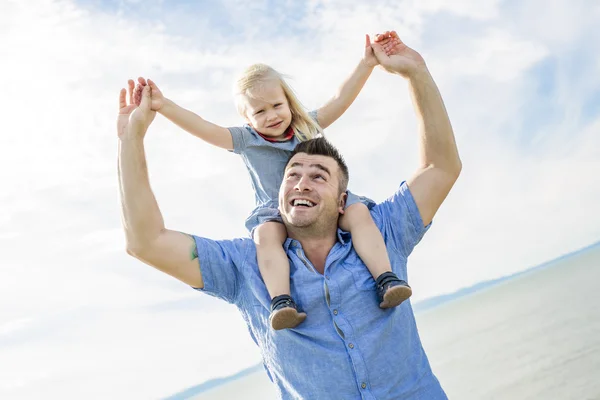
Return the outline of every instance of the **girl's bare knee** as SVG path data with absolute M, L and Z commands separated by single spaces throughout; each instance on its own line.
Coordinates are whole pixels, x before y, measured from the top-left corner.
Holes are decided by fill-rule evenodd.
M 354 229 L 367 226 L 374 224 L 369 208 L 365 204 L 361 203 L 355 203 L 347 208 L 344 213 L 341 217 L 339 222 L 340 228 L 346 231 L 351 231 Z
M 284 224 L 282 223 L 273 221 L 269 221 L 262 224 L 256 227 L 253 233 L 253 239 L 256 245 L 260 247 L 264 246 L 275 245 L 281 246 L 285 241 L 287 237 L 287 232 Z

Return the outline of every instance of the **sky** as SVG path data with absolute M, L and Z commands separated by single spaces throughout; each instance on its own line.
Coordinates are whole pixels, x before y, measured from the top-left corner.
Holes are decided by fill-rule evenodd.
M 115 127 L 118 93 L 129 77 L 150 76 L 170 99 L 221 126 L 241 125 L 232 98 L 232 81 L 246 65 L 262 61 L 285 73 L 306 108 L 315 110 L 330 98 L 361 58 L 365 35 L 395 29 L 404 41 L 423 55 L 446 103 L 463 163 L 462 175 L 436 217 L 433 226 L 409 260 L 409 282 L 413 288 L 413 302 L 521 271 L 600 240 L 600 23 L 600 3 L 594 0 L 486 0 L 397 0 L 364 2 L 359 0 L 256 1 L 66 0 L 0 0 L 0 110 L 0 372 L 0 398 L 159 398 L 260 363 L 260 358 L 235 308 L 197 292 L 126 255 L 120 217 L 116 169 L 117 139 Z M 243 222 L 253 207 L 253 192 L 240 157 L 205 144 L 158 116 L 145 138 L 151 183 L 168 228 L 217 239 L 247 236 Z M 405 80 L 376 68 L 354 105 L 325 133 L 346 157 L 350 170 L 350 190 L 378 201 L 388 198 L 418 167 L 416 123 Z

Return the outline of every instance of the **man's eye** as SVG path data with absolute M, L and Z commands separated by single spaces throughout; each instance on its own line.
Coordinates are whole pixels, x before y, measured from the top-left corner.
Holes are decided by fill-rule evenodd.
M 288 176 L 288 178 L 297 178 L 298 176 L 298 174 L 296 173 L 289 173 Z
M 314 176 L 314 179 L 323 179 L 323 180 L 325 179 L 323 175 L 319 174 L 318 174 Z

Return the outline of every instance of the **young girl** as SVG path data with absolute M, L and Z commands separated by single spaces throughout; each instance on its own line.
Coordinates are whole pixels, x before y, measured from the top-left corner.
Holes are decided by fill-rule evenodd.
M 139 78 L 140 86 L 150 85 L 152 94 L 152 109 L 160 113 L 185 130 L 211 144 L 241 155 L 250 173 L 257 206 L 245 223 L 256 245 L 259 270 L 272 300 L 270 319 L 271 327 L 276 330 L 295 327 L 306 319 L 306 314 L 297 310 L 297 306 L 290 294 L 289 262 L 283 246 L 287 233 L 278 210 L 278 190 L 283 178 L 283 171 L 290 154 L 298 142 L 321 136 L 322 130 L 339 118 L 353 102 L 378 63 L 372 51 L 370 40 L 367 34 L 364 55 L 350 77 L 344 82 L 336 95 L 316 112 L 307 113 L 281 75 L 271 67 L 261 64 L 256 64 L 249 67 L 237 82 L 235 97 L 238 112 L 248 123 L 242 127 L 225 128 L 211 123 L 165 98 L 153 81 Z M 381 308 L 395 307 L 412 295 L 409 285 L 393 273 L 382 236 L 371 217 L 369 210 L 374 204 L 371 200 L 348 193 L 346 208 L 339 222 L 340 228 L 351 233 L 354 248 L 365 264 L 375 280 Z M 376 40 L 393 48 L 395 38 L 378 36 Z

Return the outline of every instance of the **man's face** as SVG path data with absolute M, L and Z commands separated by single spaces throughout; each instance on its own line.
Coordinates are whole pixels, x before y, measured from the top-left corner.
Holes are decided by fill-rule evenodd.
M 339 192 L 339 177 L 340 171 L 337 162 L 331 157 L 298 153 L 289 161 L 284 174 L 284 178 L 279 193 L 279 209 L 285 223 L 298 228 L 315 227 L 321 229 L 330 229 L 337 226 L 339 215 L 343 210 L 346 194 Z

